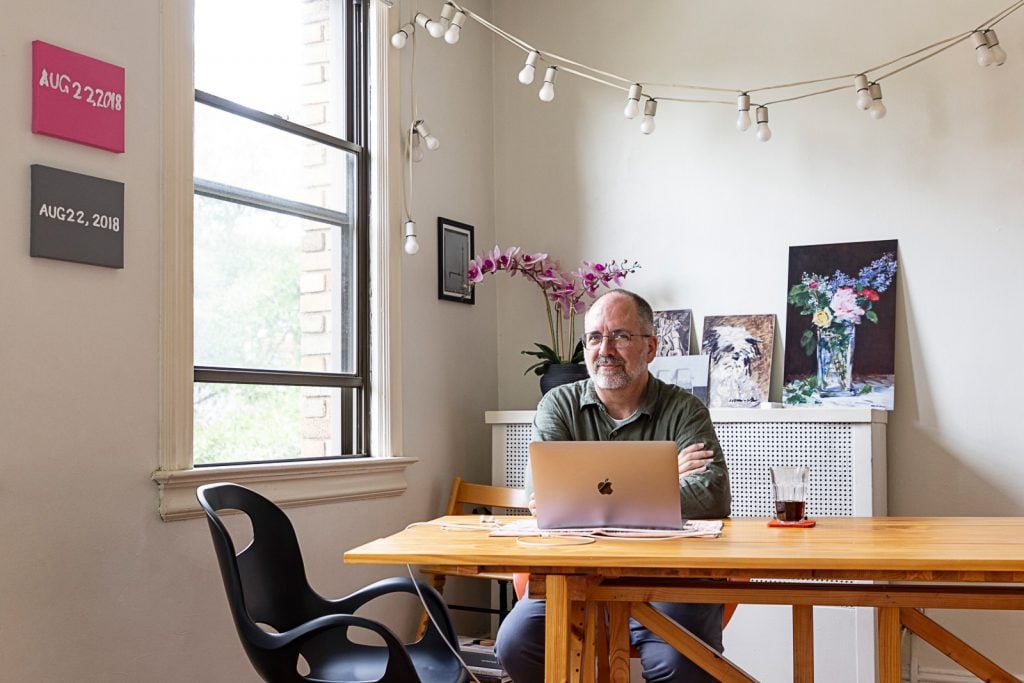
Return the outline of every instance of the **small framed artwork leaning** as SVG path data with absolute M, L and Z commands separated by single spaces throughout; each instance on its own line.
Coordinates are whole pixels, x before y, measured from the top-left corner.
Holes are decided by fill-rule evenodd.
M 475 292 L 468 279 L 467 273 L 469 261 L 472 257 L 474 246 L 473 242 L 474 232 L 473 226 L 439 216 L 438 221 L 438 298 L 473 305 L 475 301 Z

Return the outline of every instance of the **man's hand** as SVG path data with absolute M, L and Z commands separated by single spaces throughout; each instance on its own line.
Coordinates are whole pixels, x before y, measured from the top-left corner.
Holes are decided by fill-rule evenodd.
M 705 449 L 705 443 L 696 443 L 688 446 L 681 451 L 677 456 L 679 477 L 681 481 L 686 476 L 702 473 L 707 471 L 707 464 L 714 458 L 714 451 Z
M 531 492 L 530 496 L 528 506 L 531 515 L 536 516 L 536 507 L 535 494 Z

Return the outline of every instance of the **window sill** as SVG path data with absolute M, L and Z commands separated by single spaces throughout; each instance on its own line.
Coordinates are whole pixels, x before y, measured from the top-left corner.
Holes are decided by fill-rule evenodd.
M 159 512 L 164 522 L 199 517 L 202 513 L 195 494 L 196 488 L 204 484 L 228 481 L 259 490 L 283 507 L 397 496 L 406 490 L 405 468 L 418 461 L 409 457 L 381 457 L 320 461 L 312 461 L 215 466 L 181 470 L 158 470 L 151 475 L 159 489 Z

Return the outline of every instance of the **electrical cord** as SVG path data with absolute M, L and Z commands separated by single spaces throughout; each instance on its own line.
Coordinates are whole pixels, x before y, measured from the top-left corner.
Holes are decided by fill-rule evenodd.
M 427 605 L 418 581 L 414 577 L 411 565 L 406 564 L 406 567 L 421 604 L 427 615 L 429 620 L 450 650 L 475 683 L 480 683 L 480 681 L 462 658 L 458 648 L 454 647 L 447 637 L 443 629 L 441 629 Z
M 582 536 L 524 536 L 516 537 L 516 541 L 517 545 L 526 546 L 544 546 L 549 547 L 586 545 L 595 543 L 597 539 L 592 536 Z

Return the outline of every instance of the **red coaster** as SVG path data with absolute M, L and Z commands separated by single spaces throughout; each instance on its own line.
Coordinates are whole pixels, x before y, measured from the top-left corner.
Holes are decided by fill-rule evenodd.
M 794 522 L 785 522 L 774 519 L 768 521 L 767 526 L 772 527 L 782 527 L 805 528 L 815 527 L 816 523 L 815 520 L 807 519 Z

